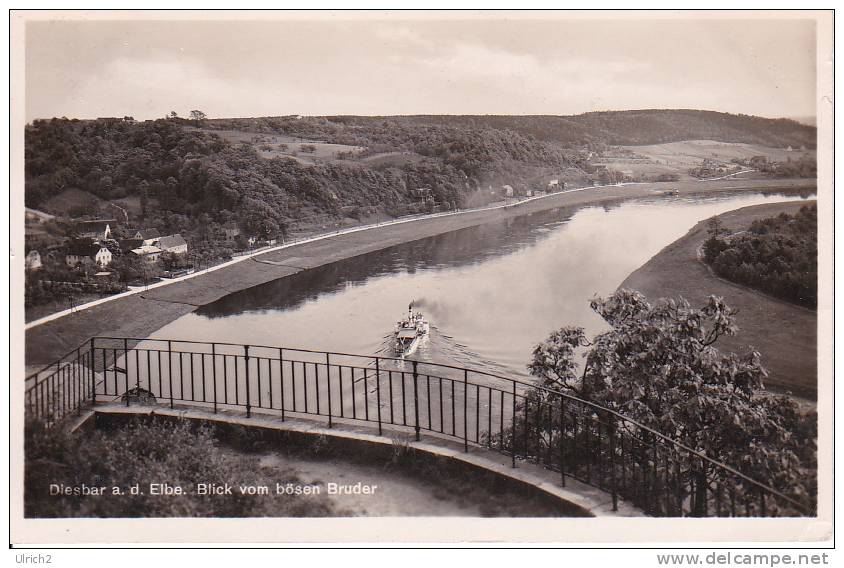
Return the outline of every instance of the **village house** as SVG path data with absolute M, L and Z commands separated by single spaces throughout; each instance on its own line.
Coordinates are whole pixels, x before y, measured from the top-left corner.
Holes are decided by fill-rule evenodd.
M 72 268 L 80 265 L 87 266 L 96 264 L 102 267 L 108 266 L 112 260 L 112 252 L 107 248 L 99 243 L 89 242 L 76 242 L 69 245 L 65 254 L 65 261 L 67 265 Z
M 417 188 L 413 190 L 419 199 L 424 203 L 433 203 L 434 199 L 433 190 L 427 187 Z
M 74 225 L 76 236 L 80 238 L 89 238 L 95 240 L 106 240 L 112 237 L 112 226 L 116 225 L 116 219 L 106 219 L 104 220 L 76 221 Z
M 156 242 L 160 237 L 159 231 L 155 228 L 149 228 L 147 229 L 140 229 L 136 231 L 132 236 L 133 239 L 138 239 L 142 241 L 143 246 L 155 246 Z
M 37 250 L 32 250 L 28 252 L 25 258 L 25 265 L 26 269 L 31 270 L 39 270 L 42 266 L 42 262 L 40 254 Z
M 140 247 L 144 244 L 142 239 L 129 238 L 131 239 L 120 239 L 119 244 L 122 254 L 126 254 L 132 251 L 132 250 Z
M 502 187 L 503 191 L 504 189 L 505 197 L 513 197 L 514 193 L 514 188 L 510 185 L 503 185 Z
M 226 242 L 233 242 L 236 237 L 240 235 L 240 231 L 238 227 L 229 225 L 223 228 L 223 232 Z
M 153 263 L 157 261 L 163 251 L 156 246 L 148 245 L 144 245 L 130 251 L 132 253 L 149 263 Z
M 188 250 L 188 246 L 182 235 L 178 234 L 160 237 L 155 244 L 155 245 L 164 252 L 167 252 L 175 254 L 185 254 Z

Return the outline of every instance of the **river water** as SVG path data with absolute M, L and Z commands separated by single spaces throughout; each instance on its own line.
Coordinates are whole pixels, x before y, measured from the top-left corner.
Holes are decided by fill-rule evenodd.
M 159 330 L 151 337 L 280 346 L 339 352 L 392 356 L 394 326 L 412 300 L 431 323 L 431 334 L 415 353 L 414 359 L 469 367 L 510 376 L 524 376 L 533 347 L 554 329 L 564 325 L 582 325 L 590 336 L 605 329 L 605 323 L 588 307 L 591 297 L 611 294 L 628 275 L 702 219 L 743 206 L 799 199 L 794 196 L 745 194 L 701 198 L 655 197 L 604 207 L 586 207 L 576 210 L 555 209 L 423 239 L 317 268 L 230 295 L 181 318 Z

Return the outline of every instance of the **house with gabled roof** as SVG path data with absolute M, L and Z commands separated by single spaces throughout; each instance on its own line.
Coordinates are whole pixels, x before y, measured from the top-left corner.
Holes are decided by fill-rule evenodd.
M 131 250 L 131 253 L 150 263 L 156 262 L 159 258 L 162 252 L 162 250 L 156 246 L 148 245 L 143 245 L 135 249 Z
M 42 266 L 42 262 L 40 253 L 34 249 L 29 251 L 26 255 L 25 260 L 25 268 L 28 270 L 39 270 Z
M 115 219 L 103 219 L 99 220 L 83 220 L 74 222 L 74 230 L 78 238 L 88 238 L 96 240 L 103 240 L 111 238 L 112 228 L 117 223 Z
M 143 240 L 141 239 L 129 238 L 131 239 L 121 239 L 118 241 L 120 246 L 121 252 L 125 254 L 139 247 L 143 246 Z
M 160 237 L 155 245 L 163 251 L 175 254 L 187 254 L 188 246 L 185 240 L 178 232 L 177 234 Z
M 140 229 L 135 232 L 132 238 L 142 240 L 144 246 L 150 246 L 155 245 L 155 241 L 160 238 L 160 234 L 157 228 L 149 228 L 145 229 Z
M 74 241 L 69 244 L 65 252 L 65 261 L 68 266 L 72 268 L 80 265 L 84 266 L 97 264 L 101 267 L 108 266 L 112 260 L 112 252 L 107 248 L 99 243 L 90 241 Z

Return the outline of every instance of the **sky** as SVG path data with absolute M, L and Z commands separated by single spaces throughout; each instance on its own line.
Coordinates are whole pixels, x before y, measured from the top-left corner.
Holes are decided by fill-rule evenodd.
M 339 20 L 313 21 L 28 21 L 25 32 L 26 118 L 132 116 L 137 119 L 160 118 L 174 110 L 182 117 L 197 108 L 212 118 L 291 115 L 498 114 L 578 114 L 589 111 L 658 108 L 690 108 L 773 117 L 815 116 L 815 23 L 810 20 L 562 20 L 558 19 L 416 20 Z

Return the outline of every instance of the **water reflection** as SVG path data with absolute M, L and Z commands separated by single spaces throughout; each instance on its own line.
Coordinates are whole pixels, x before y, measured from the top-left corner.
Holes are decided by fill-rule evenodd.
M 567 324 L 584 326 L 591 335 L 603 329 L 605 324 L 588 307 L 590 297 L 609 294 L 633 271 L 703 218 L 738 207 L 797 198 L 746 194 L 705 199 L 653 199 L 577 210 L 553 210 L 428 238 L 339 262 L 233 294 L 161 328 L 154 336 L 209 341 L 226 341 L 372 354 L 391 355 L 393 325 L 414 299 L 432 325 L 430 339 L 416 352 L 418 359 L 477 367 L 494 372 L 523 375 L 533 346 L 553 329 Z

